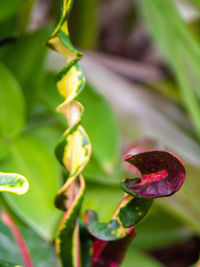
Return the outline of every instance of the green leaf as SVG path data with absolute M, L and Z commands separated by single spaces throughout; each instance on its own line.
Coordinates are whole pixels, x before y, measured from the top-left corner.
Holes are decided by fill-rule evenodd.
M 116 119 L 112 110 L 110 106 L 105 99 L 93 90 L 91 86 L 87 84 L 85 88 L 78 97 L 78 100 L 86 107 L 83 115 L 82 124 L 86 130 L 90 138 L 92 145 L 93 151 L 93 155 L 103 171 L 107 174 L 112 174 L 118 163 L 119 165 L 120 149 L 120 143 L 119 130 L 117 124 Z M 85 171 L 87 174 L 87 167 Z M 89 162 L 88 167 L 89 167 Z
M 174 1 L 168 0 L 169 1 L 157 0 L 152 1 L 148 0 L 146 1 L 141 1 L 143 4 L 143 9 L 148 27 L 149 27 L 154 38 L 162 50 L 169 64 L 172 69 L 179 86 L 181 94 L 186 107 L 196 129 L 198 137 L 200 137 L 200 122 L 199 118 L 200 114 L 200 106 L 198 100 L 200 97 L 199 89 L 200 79 L 199 71 L 200 65 L 200 47 L 198 41 L 182 19 L 175 7 Z
M 13 76 L 6 67 L 2 64 L 0 64 L 0 74 L 1 72 L 0 79 L 0 135 L 1 135 L 7 138 L 8 137 L 12 137 L 20 133 L 24 126 L 25 118 L 25 105 L 23 95 L 19 86 L 19 85 Z
M 129 248 L 124 260 L 121 266 L 124 267 L 132 266 L 147 267 L 164 267 L 163 265 L 154 259 L 147 255 L 141 251 L 135 249 Z
M 21 2 L 23 1 L 19 0 L 0 0 L 0 7 L 1 5 L 0 12 L 0 22 L 6 19 L 14 14 L 19 10 L 21 6 Z
M 21 233 L 25 241 L 30 253 L 32 260 L 35 265 L 35 266 L 42 267 L 47 267 L 45 266 L 54 267 L 55 265 L 55 254 L 53 246 L 49 243 L 48 243 L 44 240 L 34 231 L 27 227 L 19 226 L 18 226 Z M 16 263 L 22 265 L 23 263 L 17 244 L 12 234 L 9 229 L 5 224 L 0 221 L 0 240 L 4 242 L 0 242 L 0 260 L 12 262 L 14 258 Z
M 100 0 L 87 0 L 83 2 L 81 1 L 76 1 L 76 3 L 73 10 L 73 16 L 71 16 L 71 24 L 73 35 L 73 39 L 77 46 L 83 49 L 85 49 L 92 50 L 96 48 L 98 41 L 98 37 L 100 32 L 99 28 L 100 26 L 97 19 L 98 15 L 99 7 Z M 78 19 L 79 23 L 75 23 Z
M 23 267 L 12 263 L 11 263 L 0 261 L 0 267 Z
M 154 205 L 152 206 L 151 211 L 136 227 L 137 234 L 135 239 L 131 246 L 134 248 L 144 250 L 153 250 L 163 248 L 167 246 L 173 245 L 177 243 L 182 242 L 190 237 L 192 233 L 177 217 L 177 219 L 169 214 L 165 212 L 156 205 L 160 200 L 156 200 L 158 201 L 154 201 Z
M 0 139 L 0 162 L 6 159 L 6 158 L 9 154 L 9 150 L 7 145 L 6 142 L 5 143 L 3 139 Z
M 14 193 L 18 195 L 22 195 L 26 193 L 28 191 L 29 185 L 28 181 L 27 180 L 24 176 L 18 174 L 10 173 L 1 173 L 0 171 L 0 191 L 3 192 L 3 191 L 6 192 Z
M 55 150 L 55 146 L 56 146 L 60 137 L 62 133 L 62 131 L 55 125 L 39 125 L 41 126 L 31 129 L 30 133 L 44 144 L 49 151 L 49 152 L 53 154 Z M 59 169 L 59 162 L 57 165 Z
M 56 249 L 61 261 L 63 266 L 71 267 L 80 266 L 79 243 L 79 224 L 77 220 L 80 211 L 84 193 L 85 189 L 85 183 L 83 177 L 80 176 L 76 179 L 68 179 L 66 185 L 66 189 L 65 193 L 67 197 L 68 204 L 67 210 L 59 226 L 57 235 L 56 240 Z M 76 197 L 71 199 L 70 200 L 70 195 L 75 193 L 76 191 Z
M 86 210 L 85 220 L 87 224 L 88 231 L 96 238 L 101 240 L 108 241 L 116 240 L 121 239 L 129 235 L 133 231 L 133 227 L 145 216 L 152 204 L 152 199 L 140 199 L 134 198 L 130 196 L 125 196 L 120 202 L 117 207 L 110 221 L 105 223 L 98 222 L 98 217 L 97 213 L 91 210 Z
M 88 182 L 95 182 L 99 184 L 115 185 L 119 185 L 120 181 L 123 176 L 123 173 L 121 169 L 121 161 L 120 158 L 117 165 L 116 163 L 115 169 L 114 169 L 112 174 L 109 174 L 105 172 L 106 171 L 102 169 L 102 167 L 95 157 L 94 153 L 93 153 L 88 164 L 84 170 L 84 176 Z
M 199 4 L 200 4 L 200 0 L 194 0 Z
M 108 185 L 108 186 L 100 184 L 91 183 L 87 183 L 87 188 L 84 199 L 81 214 L 81 218 L 83 218 L 86 210 L 89 209 L 97 211 L 102 211 L 98 213 L 99 217 L 99 221 L 108 221 L 112 215 L 114 211 L 116 206 L 122 198 L 124 194 L 122 190 L 121 190 L 119 186 L 112 186 Z
M 45 145 L 35 138 L 27 135 L 25 135 L 15 141 L 10 148 L 11 150 L 11 159 L 3 167 L 7 170 L 11 171 L 15 170 L 25 175 L 29 178 L 30 188 L 29 192 L 25 195 L 19 198 L 5 194 L 4 197 L 9 205 L 25 222 L 37 231 L 43 236 L 50 239 L 52 237 L 56 223 L 59 218 L 59 213 L 54 206 L 54 198 L 60 185 L 60 172 L 54 157 L 46 147 Z
M 8 45 L 4 54 L 3 55 L 2 60 L 13 73 L 21 85 L 25 95 L 26 99 L 30 105 L 34 102 L 36 94 L 40 88 L 43 77 L 44 71 L 44 66 L 46 50 L 44 43 L 50 31 L 46 28 L 40 30 L 23 36 L 15 42 Z
M 67 128 L 67 124 L 66 120 L 61 114 L 56 111 L 56 106 L 57 108 L 58 104 L 62 103 L 63 99 L 61 95 L 58 92 L 56 86 L 56 74 L 51 72 L 46 74 L 44 79 L 42 89 L 39 93 L 42 101 L 49 111 L 50 111 L 53 117 L 54 115 L 61 126 L 62 126 L 63 130 Z

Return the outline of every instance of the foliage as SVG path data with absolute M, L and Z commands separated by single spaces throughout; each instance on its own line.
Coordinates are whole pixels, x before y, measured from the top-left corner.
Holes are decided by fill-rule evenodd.
M 56 266 L 60 264 L 68 267 L 83 266 L 131 266 L 135 264 L 139 266 L 162 266 L 162 264 L 148 256 L 143 250 L 157 249 L 186 239 L 191 236 L 191 230 L 188 225 L 193 227 L 193 233 L 197 234 L 199 230 L 198 217 L 199 219 L 198 194 L 194 194 L 195 186 L 191 185 L 200 173 L 188 163 L 184 164 L 192 177 L 184 183 L 183 190 L 168 200 L 154 199 L 172 195 L 180 189 L 185 179 L 185 169 L 180 159 L 170 152 L 156 147 L 157 141 L 151 149 L 146 148 L 141 151 L 125 153 L 126 167 L 122 162 L 119 126 L 111 106 L 94 88 L 93 84 L 87 83 L 79 61 L 83 55 L 71 44 L 68 25 L 72 26 L 72 38 L 83 48 L 96 48 L 97 38 L 100 34 L 96 17 L 100 2 L 87 0 L 85 6 L 80 3 L 72 9 L 73 0 L 62 0 L 62 9 L 60 18 L 56 28 L 50 36 L 51 26 L 50 20 L 55 17 L 55 12 L 49 12 L 50 19 L 46 25 L 37 30 L 29 30 L 34 1 L 14 0 L 11 6 L 10 1 L 0 0 L 1 7 L 0 16 L 0 61 L 0 170 L 0 191 L 25 195 L 19 196 L 3 192 L 1 198 L 0 241 L 0 266 Z M 179 107 L 191 118 L 195 131 L 189 130 L 193 140 L 199 140 L 199 94 L 196 85 L 198 81 L 199 52 L 197 39 L 186 26 L 171 1 L 153 0 L 140 3 L 152 34 L 163 50 L 180 90 L 174 94 Z M 44 44 L 50 35 L 47 46 L 64 56 L 67 65 L 57 73 L 47 71 L 46 60 L 49 53 Z M 49 7 L 57 6 L 52 0 L 48 2 Z M 169 13 L 173 15 L 167 20 L 166 17 Z M 72 10 L 72 17 L 69 22 L 69 15 Z M 131 133 L 136 137 L 137 131 Z M 145 217 L 151 207 L 151 212 Z M 28 180 L 30 185 L 28 193 Z M 159 10 L 164 10 L 162 15 Z

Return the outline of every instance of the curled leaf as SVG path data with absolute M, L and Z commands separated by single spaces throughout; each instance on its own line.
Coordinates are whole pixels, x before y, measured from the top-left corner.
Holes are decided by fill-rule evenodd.
M 143 153 L 152 150 L 162 150 L 163 148 L 163 147 L 158 141 L 151 138 L 141 138 L 136 142 L 126 147 L 125 148 L 123 154 L 123 159 L 125 155 L 130 155 L 128 154 L 135 155 L 139 153 Z M 123 168 L 133 177 L 141 176 L 140 175 L 140 173 L 136 166 L 133 165 L 128 163 L 127 161 L 123 161 Z
M 29 185 L 28 181 L 27 180 L 24 176 L 18 174 L 12 173 L 6 173 L 0 172 L 0 191 L 4 192 L 8 192 L 13 193 L 18 195 L 22 195 L 26 193 L 28 191 Z
M 56 76 L 58 90 L 61 95 L 69 102 L 79 95 L 78 94 L 82 91 L 82 90 L 85 85 L 85 77 L 83 73 L 83 71 L 81 67 L 78 63 L 76 63 L 78 59 L 76 59 L 71 62 L 58 73 L 57 78 Z
M 68 171 L 70 175 L 70 177 L 74 176 L 78 176 L 85 166 L 89 160 L 91 153 L 91 144 L 90 144 L 88 136 L 82 126 L 79 125 L 78 127 L 73 127 L 75 128 L 68 129 L 60 141 L 56 148 L 56 155 L 58 159 L 61 163 Z
M 78 63 L 83 54 L 74 48 L 70 40 L 68 28 L 68 18 L 74 0 L 62 0 L 62 10 L 59 22 L 56 28 L 47 43 L 48 46 L 65 56 L 67 64 L 58 74 L 57 79 L 57 89 L 64 99 L 64 102 L 57 107 L 57 111 L 62 113 L 67 121 L 69 127 L 65 132 L 62 138 L 56 148 L 56 155 L 58 159 L 68 172 L 68 179 L 58 193 L 55 202 L 56 206 L 60 209 L 66 211 L 59 228 L 56 239 L 56 249 L 63 266 L 80 267 L 79 234 L 79 229 L 78 218 L 82 202 L 85 186 L 84 180 L 81 173 L 88 162 L 91 154 L 91 145 L 87 134 L 84 129 L 80 124 L 83 110 L 83 106 L 78 102 L 77 103 L 76 98 L 85 85 L 85 77 L 81 68 Z
M 124 191 L 131 195 L 143 198 L 153 198 L 165 196 L 169 196 L 179 190 L 183 183 L 185 179 L 185 169 L 182 162 L 176 156 L 169 152 L 165 151 L 157 151 L 155 150 L 134 155 L 130 154 L 126 156 L 125 160 L 135 166 L 140 172 L 142 176 L 141 178 L 130 179 L 126 179 L 121 182 L 121 186 Z
M 111 220 L 107 223 L 102 223 L 98 222 L 98 217 L 96 213 L 92 210 L 88 210 L 85 215 L 85 219 L 87 226 L 88 230 L 94 237 L 104 241 L 111 241 L 121 239 L 125 237 L 132 232 L 135 225 L 144 217 L 151 206 L 153 200 L 149 199 L 140 199 L 134 198 L 130 196 L 125 196 L 119 204 Z
M 67 182 L 71 185 L 65 188 L 66 195 L 67 197 L 71 196 L 71 199 L 68 199 L 67 210 L 61 222 L 57 233 L 56 244 L 56 250 L 60 258 L 62 264 L 69 267 L 74 266 L 80 266 L 79 235 L 79 228 L 77 219 L 79 214 L 82 202 L 85 189 L 85 183 L 83 178 L 81 176 L 77 178 Z M 78 187 L 76 179 L 79 179 L 79 185 Z M 76 190 L 69 193 L 72 189 Z

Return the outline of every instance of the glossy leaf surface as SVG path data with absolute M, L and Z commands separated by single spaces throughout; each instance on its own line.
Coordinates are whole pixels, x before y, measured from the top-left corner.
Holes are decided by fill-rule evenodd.
M 152 204 L 152 200 L 146 199 L 137 199 L 130 196 L 125 196 L 119 204 L 110 222 L 106 223 L 99 223 L 97 215 L 95 212 L 90 210 L 86 212 L 85 216 L 85 220 L 87 224 L 88 231 L 95 237 L 101 240 L 110 241 L 124 238 L 133 230 L 133 226 L 137 224 L 146 214 Z
M 134 179 L 125 179 L 121 184 L 123 190 L 130 194 L 134 196 L 138 196 L 144 198 L 152 198 L 171 195 L 180 189 L 185 179 L 185 169 L 182 162 L 174 155 L 166 151 L 151 151 L 147 152 L 134 155 L 130 154 L 126 156 L 125 160 L 133 165 L 139 169 L 141 173 L 142 177 Z

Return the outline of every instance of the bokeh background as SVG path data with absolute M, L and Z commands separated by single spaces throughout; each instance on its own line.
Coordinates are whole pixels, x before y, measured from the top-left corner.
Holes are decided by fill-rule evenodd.
M 163 147 L 179 156 L 185 164 L 187 175 L 183 188 L 175 195 L 167 199 L 156 199 L 147 217 L 136 227 L 137 235 L 129 250 L 122 266 L 155 267 L 163 266 L 176 267 L 189 267 L 198 260 L 200 249 L 200 32 L 200 2 L 195 0 L 75 0 L 70 19 L 70 33 L 73 44 L 86 54 L 81 61 L 87 79 L 87 85 L 78 98 L 85 108 L 83 124 L 90 137 L 93 147 L 93 154 L 84 174 L 88 185 L 81 215 L 81 219 L 87 208 L 97 210 L 101 221 L 108 220 L 123 195 L 119 185 L 120 179 L 136 175 L 123 161 L 124 154 L 132 147 L 136 151 Z M 46 48 L 45 43 L 57 23 L 60 12 L 61 1 L 51 0 L 0 0 L 0 170 L 20 173 L 26 175 L 30 182 L 30 191 L 21 198 L 2 193 L 1 200 L 2 207 L 7 208 L 20 226 L 25 237 L 36 266 L 55 266 L 55 256 L 52 244 L 61 214 L 54 206 L 54 198 L 63 181 L 63 174 L 54 156 L 54 147 L 67 126 L 63 118 L 55 111 L 55 107 L 63 101 L 56 91 L 55 82 L 56 72 L 65 65 L 64 58 Z M 11 234 L 4 224 L 0 221 L 0 259 L 6 260 L 15 258 L 19 265 L 22 261 Z

